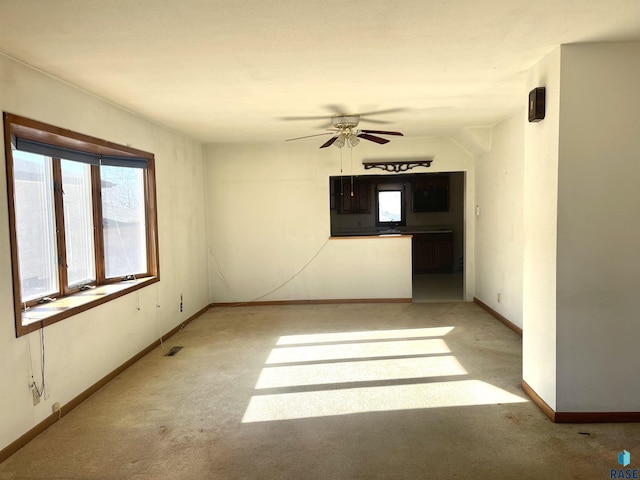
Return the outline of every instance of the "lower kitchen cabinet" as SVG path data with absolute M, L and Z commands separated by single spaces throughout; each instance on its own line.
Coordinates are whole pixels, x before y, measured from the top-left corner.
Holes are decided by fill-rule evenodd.
M 412 257 L 413 273 L 450 273 L 453 269 L 453 234 L 450 232 L 432 232 L 434 233 L 413 234 Z

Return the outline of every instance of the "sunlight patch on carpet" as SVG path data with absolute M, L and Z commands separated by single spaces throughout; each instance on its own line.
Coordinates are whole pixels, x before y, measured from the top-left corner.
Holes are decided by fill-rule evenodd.
M 452 407 L 487 405 L 503 403 L 524 403 L 526 399 L 479 380 L 460 380 L 462 381 L 403 385 L 385 386 L 303 392 L 253 396 L 243 418 L 242 423 L 298 419 L 362 413 Z
M 330 363 L 263 368 L 255 389 L 276 388 L 315 385 L 336 384 L 354 382 L 390 380 L 461 375 L 468 374 L 455 357 L 446 354 L 446 356 L 373 360 L 344 363 Z
M 360 358 L 366 358 L 434 354 L 446 354 L 451 352 L 443 339 L 427 339 L 425 340 L 407 340 L 382 342 L 352 343 L 329 345 L 320 345 L 273 348 L 265 364 L 271 364 L 355 359 Z
M 281 336 L 276 345 L 287 345 L 317 343 L 340 342 L 348 342 L 364 340 L 411 338 L 438 337 L 444 336 L 452 331 L 455 327 L 449 326 L 444 327 L 437 327 L 410 329 L 382 330 L 374 331 L 348 332 L 327 333 Z

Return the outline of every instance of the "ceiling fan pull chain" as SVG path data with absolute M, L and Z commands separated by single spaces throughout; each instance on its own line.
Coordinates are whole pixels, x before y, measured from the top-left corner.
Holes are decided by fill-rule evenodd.
M 350 169 L 351 171 L 351 195 L 353 198 L 354 194 L 354 185 L 353 166 L 353 148 L 350 148 L 351 160 L 350 159 L 351 163 Z

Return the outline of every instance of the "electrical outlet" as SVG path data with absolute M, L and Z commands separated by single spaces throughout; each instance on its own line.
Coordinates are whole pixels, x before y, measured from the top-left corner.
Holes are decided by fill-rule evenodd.
M 33 406 L 37 405 L 40 401 L 40 397 L 38 394 L 38 392 L 35 387 L 32 387 L 32 390 Z

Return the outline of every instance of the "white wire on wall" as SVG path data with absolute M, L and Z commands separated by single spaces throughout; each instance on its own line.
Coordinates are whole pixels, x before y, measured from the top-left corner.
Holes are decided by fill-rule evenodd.
M 246 305 L 260 300 L 274 293 L 292 281 L 302 273 L 315 260 L 328 244 L 331 238 L 328 238 L 324 243 L 315 253 L 300 269 L 284 282 L 268 292 L 249 300 L 228 305 L 233 307 Z M 231 286 L 227 281 L 220 269 L 219 264 L 212 249 L 208 249 L 214 260 L 218 273 L 221 278 L 225 279 L 225 283 L 231 291 Z
M 44 329 L 42 326 L 39 330 L 40 334 L 40 342 L 41 380 L 40 387 L 35 379 L 34 375 L 33 362 L 30 339 L 31 335 L 25 335 L 27 344 L 27 350 L 29 366 L 29 370 L 31 382 L 29 386 L 35 389 L 38 397 L 42 397 L 45 393 L 46 384 L 45 375 L 46 368 L 45 367 L 46 358 L 45 351 L 45 336 Z

